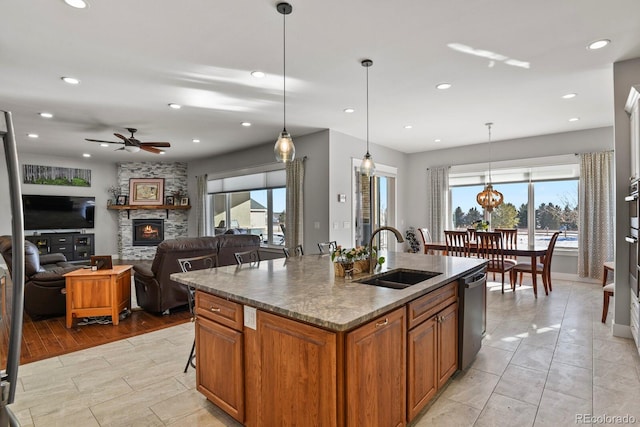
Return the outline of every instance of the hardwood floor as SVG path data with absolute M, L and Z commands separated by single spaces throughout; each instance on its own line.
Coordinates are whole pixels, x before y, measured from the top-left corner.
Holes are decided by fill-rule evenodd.
M 66 329 L 64 316 L 41 320 L 33 321 L 26 313 L 24 317 L 20 365 L 72 352 L 123 339 L 187 322 L 192 318 L 188 309 L 168 315 L 154 315 L 140 309 L 134 309 L 129 316 L 120 321 L 119 325 L 101 324 L 75 325 L 71 329 Z M 4 368 L 6 363 L 11 317 L 11 281 L 7 279 L 5 288 L 6 298 L 2 298 L 2 318 L 0 322 L 0 366 Z

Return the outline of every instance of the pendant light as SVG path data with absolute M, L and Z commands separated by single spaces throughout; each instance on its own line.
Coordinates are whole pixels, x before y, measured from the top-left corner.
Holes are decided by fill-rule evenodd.
M 489 177 L 488 182 L 482 192 L 478 193 L 476 199 L 479 205 L 483 207 L 486 212 L 491 213 L 493 209 L 497 207 L 503 203 L 503 194 L 493 189 L 491 181 L 491 127 L 494 123 L 484 123 L 488 127 L 489 141 Z
M 274 146 L 274 152 L 277 162 L 291 162 L 295 157 L 295 147 L 291 137 L 286 128 L 286 16 L 292 12 L 292 6 L 288 3 L 283 2 L 277 4 L 277 11 L 283 15 L 283 130 L 280 134 Z
M 360 168 L 361 175 L 365 176 L 369 178 L 375 174 L 375 165 L 372 158 L 371 154 L 369 152 L 369 81 L 368 70 L 373 64 L 372 60 L 366 59 L 361 61 L 361 65 L 366 68 L 366 144 L 367 150 L 365 155 L 362 160 Z

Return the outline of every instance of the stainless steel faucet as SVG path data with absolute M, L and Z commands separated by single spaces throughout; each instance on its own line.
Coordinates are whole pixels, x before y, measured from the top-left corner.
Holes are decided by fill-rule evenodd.
M 373 231 L 369 243 L 369 272 L 370 274 L 374 272 L 375 265 L 377 264 L 377 257 L 374 261 L 373 254 L 373 242 L 376 235 L 380 232 L 384 230 L 388 230 L 393 232 L 396 238 L 398 243 L 404 242 L 402 234 L 400 231 L 393 227 L 388 226 L 380 227 Z

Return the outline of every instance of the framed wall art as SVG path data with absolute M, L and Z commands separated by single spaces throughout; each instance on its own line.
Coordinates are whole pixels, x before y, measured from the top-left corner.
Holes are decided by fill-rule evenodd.
M 163 205 L 165 201 L 164 196 L 164 178 L 130 178 L 129 183 L 130 188 L 129 195 L 129 205 Z

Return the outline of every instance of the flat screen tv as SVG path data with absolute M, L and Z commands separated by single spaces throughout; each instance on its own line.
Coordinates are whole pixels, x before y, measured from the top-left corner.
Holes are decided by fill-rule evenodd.
M 25 230 L 78 230 L 88 228 L 94 228 L 95 197 L 67 196 L 35 195 L 23 195 L 24 226 Z

